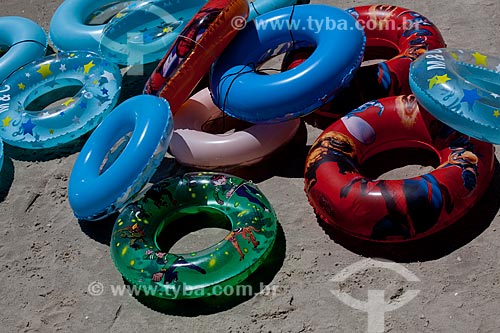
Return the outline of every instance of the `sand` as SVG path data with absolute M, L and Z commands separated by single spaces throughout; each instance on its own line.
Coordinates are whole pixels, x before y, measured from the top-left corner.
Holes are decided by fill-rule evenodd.
M 498 170 L 484 199 L 464 220 L 459 228 L 431 241 L 410 246 L 392 248 L 403 265 L 421 281 L 409 282 L 396 273 L 383 268 L 362 270 L 341 283 L 331 282 L 331 278 L 347 267 L 369 256 L 378 256 L 381 248 L 346 245 L 341 240 L 330 237 L 319 224 L 303 190 L 302 168 L 308 147 L 319 134 L 320 130 L 307 126 L 307 138 L 296 139 L 292 146 L 274 160 L 244 171 L 244 176 L 255 180 L 274 206 L 283 231 L 272 259 L 249 281 L 258 287 L 262 281 L 269 288 L 252 297 L 221 298 L 207 302 L 165 302 L 161 305 L 127 295 L 113 297 L 110 285 L 124 286 L 123 280 L 109 257 L 109 239 L 113 221 L 82 225 L 74 218 L 67 199 L 68 178 L 83 141 L 78 142 L 65 149 L 37 152 L 6 147 L 7 157 L 1 172 L 0 197 L 0 331 L 81 332 L 127 331 L 174 332 L 365 332 L 369 327 L 366 313 L 352 308 L 339 301 L 329 290 L 337 289 L 363 301 L 367 299 L 369 290 L 385 290 L 385 301 L 404 306 L 385 314 L 385 330 L 397 332 L 494 332 L 500 329 L 500 265 L 499 196 L 500 177 Z M 449 46 L 476 49 L 489 53 L 497 53 L 500 40 L 500 2 L 491 0 L 413 1 L 390 2 L 417 11 L 431 19 L 440 29 Z M 35 20 L 47 30 L 52 14 L 62 0 L 3 0 L 2 15 L 20 15 Z M 171 161 L 164 164 L 155 177 L 155 182 L 174 171 L 182 172 Z M 122 99 L 139 92 L 141 84 L 127 80 Z M 365 4 L 370 1 L 320 1 L 344 8 Z M 102 296 L 92 296 L 87 286 L 100 282 L 104 287 Z M 420 290 L 416 298 L 403 305 L 403 296 L 411 289 Z M 393 175 L 404 177 L 416 172 L 415 168 L 392 170 Z M 192 246 L 203 237 L 199 234 L 190 237 Z M 218 234 L 212 231 L 207 237 L 215 241 Z

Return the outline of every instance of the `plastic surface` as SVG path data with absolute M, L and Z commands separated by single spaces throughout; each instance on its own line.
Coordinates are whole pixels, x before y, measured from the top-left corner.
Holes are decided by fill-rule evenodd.
M 99 48 L 102 55 L 109 60 L 121 65 L 145 64 L 160 60 L 165 54 L 165 50 L 169 48 L 179 33 L 189 21 L 207 1 L 203 0 L 185 0 L 181 1 L 163 0 L 150 0 L 148 1 L 138 1 L 121 11 L 108 22 L 103 30 Z
M 477 51 L 454 49 L 438 49 L 427 53 L 416 61 L 412 66 L 410 74 L 410 84 L 418 101 L 432 114 L 437 118 L 452 127 L 466 134 L 481 140 L 493 143 L 500 144 L 500 57 L 481 53 Z
M 81 50 L 86 51 L 99 52 L 99 44 L 105 24 L 92 25 L 87 22 L 106 11 L 118 12 L 135 1 L 115 0 L 64 0 L 54 13 L 51 20 L 49 36 L 52 43 L 58 50 L 64 51 Z
M 68 191 L 69 202 L 77 218 L 87 220 L 97 220 L 105 217 L 124 206 L 150 179 L 161 162 L 167 150 L 173 129 L 173 123 L 168 103 L 163 99 L 153 96 L 141 95 L 130 98 L 119 105 L 94 131 L 82 149 L 75 163 L 70 177 Z M 126 135 L 126 146 L 112 151 L 115 144 Z M 108 163 L 104 163 L 107 156 Z
M 309 3 L 309 0 L 248 0 L 249 4 L 250 12 L 248 17 L 248 21 L 252 20 L 258 16 L 266 13 L 283 7 L 290 6 L 296 4 L 302 4 Z
M 245 129 L 223 134 L 213 134 L 203 131 L 203 125 L 209 121 L 222 117 L 223 113 L 213 103 L 208 89 L 204 89 L 194 95 L 187 101 L 183 105 L 174 116 L 174 131 L 170 145 L 170 152 L 180 163 L 201 168 L 216 168 L 234 166 L 250 165 L 256 163 L 271 154 L 291 140 L 299 128 L 300 120 L 296 119 L 283 123 L 267 125 L 253 125 Z
M 119 271 L 128 282 L 150 292 L 151 296 L 173 299 L 190 298 L 197 298 L 216 295 L 226 286 L 234 286 L 254 272 L 269 254 L 275 241 L 277 230 L 277 221 L 273 208 L 260 190 L 252 183 L 239 178 L 224 174 L 204 173 L 188 173 L 181 177 L 169 178 L 155 185 L 137 202 L 127 206 L 119 216 L 113 230 L 110 247 L 112 260 Z M 196 219 L 200 227 L 207 227 L 207 221 L 213 221 L 222 227 L 227 220 L 231 226 L 231 230 L 224 239 L 204 250 L 183 254 L 174 254 L 161 247 L 162 237 L 168 234 L 176 220 L 194 214 L 203 214 L 203 219 Z
M 452 224 L 469 211 L 483 195 L 493 176 L 495 155 L 492 144 L 473 139 L 452 129 L 434 118 L 424 110 L 420 110 L 414 95 L 389 97 L 368 103 L 348 114 L 325 130 L 312 146 L 306 161 L 305 176 L 305 190 L 312 206 L 325 222 L 334 226 L 338 230 L 360 239 L 385 242 L 401 242 L 426 237 Z M 395 149 L 407 149 L 418 148 L 433 152 L 439 160 L 439 166 L 429 173 L 411 178 L 396 180 L 376 180 L 367 178 L 359 171 L 365 161 L 379 153 Z
M 0 83 L 19 68 L 43 56 L 45 53 L 47 45 L 47 38 L 43 29 L 36 23 L 24 17 L 8 16 L 0 17 L 0 46 L 7 48 L 7 52 L 0 57 Z
M 282 8 L 260 16 L 246 26 L 212 66 L 210 88 L 215 104 L 225 112 L 234 117 L 254 123 L 267 123 L 284 121 L 308 114 L 332 99 L 340 88 L 348 84 L 354 72 L 360 65 L 364 49 L 365 41 L 364 31 L 356 28 L 356 20 L 346 12 L 335 7 L 324 5 L 305 5 Z M 257 67 L 272 57 L 285 52 L 301 44 L 308 43 L 317 46 L 310 57 L 299 66 L 288 71 L 272 75 L 263 75 L 257 72 Z M 318 29 L 315 25 L 307 22 L 324 22 L 327 18 L 336 22 L 343 22 L 345 29 Z M 283 27 L 279 29 L 272 29 L 273 25 Z M 289 22 L 294 22 L 293 27 Z
M 402 7 L 383 5 L 357 6 L 347 10 L 359 23 L 364 29 L 367 39 L 364 60 L 375 59 L 389 59 L 379 63 L 363 66 L 357 71 L 349 85 L 331 102 L 317 110 L 313 115 L 328 118 L 339 118 L 360 105 L 375 99 L 411 93 L 408 81 L 410 64 L 422 54 L 428 50 L 445 47 L 446 45 L 442 36 L 438 29 L 430 20 L 418 13 Z M 287 69 L 295 67 L 306 59 L 312 52 L 311 48 L 304 48 L 287 53 L 282 68 Z
M 209 0 L 191 20 L 179 35 L 173 45 L 167 52 L 154 71 L 145 86 L 144 93 L 158 95 L 168 100 L 174 114 L 187 99 L 200 80 L 208 73 L 211 65 L 238 32 L 232 23 L 234 17 L 246 18 L 248 14 L 248 4 L 246 0 Z
M 0 120 L 3 124 L 0 128 L 0 135 L 6 143 L 14 146 L 33 149 L 47 148 L 66 143 L 86 133 L 98 125 L 115 105 L 117 101 L 121 87 L 121 75 L 117 66 L 93 53 L 76 51 L 67 53 L 62 52 L 42 58 L 23 67 L 10 76 L 0 87 L 1 100 L 0 109 Z M 67 96 L 71 89 L 77 91 L 74 96 Z M 54 105 L 58 98 L 62 99 L 58 105 Z

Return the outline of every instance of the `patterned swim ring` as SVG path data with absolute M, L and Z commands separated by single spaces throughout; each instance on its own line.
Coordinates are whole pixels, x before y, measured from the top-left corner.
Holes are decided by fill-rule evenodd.
M 313 144 L 306 160 L 305 175 L 305 190 L 312 206 L 323 221 L 333 226 L 338 231 L 359 239 L 377 242 L 403 242 L 426 237 L 444 229 L 466 214 L 480 199 L 488 187 L 493 176 L 495 155 L 493 145 L 469 137 L 450 128 L 419 107 L 414 95 L 403 95 L 372 101 L 349 113 L 326 129 Z M 369 178 L 362 170 L 363 164 L 372 157 L 391 150 L 414 148 L 431 152 L 439 162 L 435 169 L 423 175 L 405 179 L 385 180 Z
M 238 27 L 232 23 L 235 18 L 245 21 L 249 10 L 247 0 L 210 0 L 198 11 L 181 32 L 174 43 L 165 55 L 151 75 L 144 88 L 144 93 L 163 97 L 169 101 L 172 111 L 174 115 L 180 107 L 188 98 L 198 83 L 209 71 L 212 64 L 238 32 Z
M 478 51 L 455 49 L 438 49 L 427 53 L 416 61 L 412 66 L 410 74 L 410 85 L 417 99 L 431 114 L 451 127 L 466 134 L 481 140 L 500 145 L 500 57 L 482 53 Z
M 173 129 L 172 117 L 167 100 L 155 96 L 139 95 L 128 99 L 119 105 L 92 133 L 82 149 L 73 167 L 68 185 L 68 198 L 75 216 L 82 220 L 92 221 L 102 219 L 114 213 L 128 203 L 140 191 L 153 175 L 163 159 L 168 148 Z
M 111 61 L 121 65 L 145 64 L 160 60 L 165 54 L 165 50 L 169 48 L 179 34 L 189 21 L 207 1 L 200 0 L 167 1 L 161 0 L 154 0 L 150 1 L 138 1 L 121 11 L 110 20 L 103 29 L 99 47 L 100 54 Z
M 14 146 L 33 149 L 48 148 L 66 143 L 81 136 L 97 126 L 115 105 L 117 101 L 121 87 L 121 75 L 117 66 L 93 53 L 76 51 L 67 53 L 62 52 L 39 59 L 23 67 L 10 76 L 0 87 L 0 135 L 6 143 Z M 77 93 L 57 105 L 50 105 L 50 101 L 62 99 L 67 96 L 68 91 Z
M 8 16 L 0 17 L 0 82 L 4 81 L 7 77 L 21 67 L 43 56 L 45 53 L 47 45 L 47 38 L 43 29 L 36 23 L 24 17 Z
M 270 253 L 276 238 L 277 230 L 277 218 L 271 205 L 262 192 L 252 183 L 231 175 L 214 173 L 188 173 L 182 176 L 167 179 L 156 184 L 147 191 L 141 199 L 126 206 L 118 218 L 112 233 L 110 249 L 113 262 L 118 270 L 128 282 L 153 296 L 167 299 L 198 298 L 221 294 L 225 287 L 232 287 L 244 280 L 257 269 Z M 221 228 L 230 226 L 231 230 L 222 240 L 210 247 L 196 252 L 181 254 L 170 253 L 167 249 L 162 248 L 162 236 L 166 234 L 175 222 L 190 215 L 196 216 L 202 227 L 213 227 L 214 223 Z M 207 225 L 210 220 L 212 225 Z

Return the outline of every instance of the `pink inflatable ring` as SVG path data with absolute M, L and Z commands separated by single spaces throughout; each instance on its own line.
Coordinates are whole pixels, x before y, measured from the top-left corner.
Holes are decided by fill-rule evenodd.
M 174 131 L 170 146 L 170 153 L 182 164 L 204 169 L 213 169 L 232 166 L 242 166 L 254 164 L 265 158 L 290 141 L 296 133 L 300 124 L 300 119 L 294 119 L 283 123 L 259 125 L 253 125 L 243 130 L 218 134 L 213 134 L 203 131 L 204 124 L 223 115 L 222 111 L 213 103 L 208 89 L 204 89 L 194 95 L 182 105 L 178 112 L 174 116 Z

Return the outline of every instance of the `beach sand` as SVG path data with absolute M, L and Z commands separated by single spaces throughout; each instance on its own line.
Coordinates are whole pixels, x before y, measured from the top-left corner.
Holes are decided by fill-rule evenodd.
M 498 170 L 483 200 L 454 228 L 431 240 L 407 246 L 375 247 L 350 243 L 325 232 L 318 222 L 303 190 L 303 164 L 308 148 L 321 131 L 308 125 L 292 146 L 269 162 L 239 172 L 255 181 L 274 206 L 283 232 L 270 259 L 248 282 L 256 288 L 267 286 L 261 293 L 252 297 L 225 297 L 193 302 L 158 302 L 128 295 L 114 296 L 110 286 L 124 286 L 124 281 L 114 266 L 109 254 L 109 241 L 113 221 L 81 224 L 74 218 L 67 197 L 68 179 L 83 139 L 65 148 L 41 152 L 6 147 L 6 158 L 0 177 L 0 331 L 81 332 L 128 331 L 175 332 L 364 332 L 369 328 L 367 314 L 344 304 L 329 291 L 335 288 L 365 302 L 369 290 L 384 290 L 386 301 L 397 305 L 410 290 L 420 290 L 417 297 L 393 311 L 385 313 L 385 330 L 396 332 L 494 332 L 500 329 L 500 233 L 498 221 L 500 175 Z M 450 47 L 475 49 L 492 54 L 498 53 L 500 42 L 500 2 L 491 0 L 465 1 L 408 1 L 390 2 L 414 10 L 433 20 Z M 408 282 L 397 273 L 382 268 L 362 270 L 340 283 L 329 281 L 336 273 L 368 256 L 378 256 L 389 252 L 421 281 Z M 48 31 L 51 16 L 62 0 L 3 0 L 2 15 L 17 15 L 31 18 Z M 126 79 L 121 100 L 139 93 L 145 78 Z M 183 171 L 167 160 L 152 180 L 157 181 L 171 173 Z M 318 1 L 344 8 L 370 3 L 366 1 L 346 1 L 322 0 Z M 189 237 L 194 247 L 206 238 L 216 241 L 219 233 L 212 231 L 204 235 L 199 233 Z M 392 176 L 405 177 L 420 170 L 418 166 L 392 170 Z M 97 282 L 104 287 L 102 295 L 93 297 L 88 286 Z

